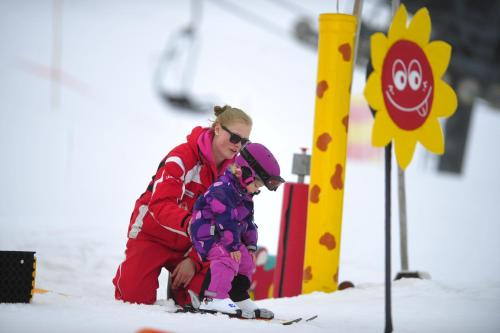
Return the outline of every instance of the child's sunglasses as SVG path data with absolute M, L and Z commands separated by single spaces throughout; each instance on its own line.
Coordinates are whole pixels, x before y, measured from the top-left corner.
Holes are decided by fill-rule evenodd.
M 272 176 L 267 173 L 264 169 L 251 154 L 245 147 L 240 152 L 240 153 L 255 172 L 257 177 L 261 179 L 268 190 L 272 191 L 276 191 L 279 186 L 286 181 L 282 177 L 278 176 Z
M 242 146 L 245 146 L 249 141 L 249 139 L 247 138 L 243 138 L 239 135 L 231 131 L 223 125 L 221 125 L 222 129 L 229 133 L 230 135 L 229 141 L 234 144 L 237 144 L 241 142 Z

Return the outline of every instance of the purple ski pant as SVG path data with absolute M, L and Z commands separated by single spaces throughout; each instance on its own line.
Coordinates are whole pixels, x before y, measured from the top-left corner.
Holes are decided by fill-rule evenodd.
M 211 277 L 209 286 L 205 292 L 205 296 L 221 299 L 229 298 L 229 292 L 232 286 L 232 281 L 235 276 L 239 274 L 246 275 L 251 282 L 251 277 L 255 269 L 255 264 L 245 245 L 240 245 L 241 258 L 239 263 L 234 260 L 222 244 L 216 242 L 209 251 L 207 258 L 210 262 Z

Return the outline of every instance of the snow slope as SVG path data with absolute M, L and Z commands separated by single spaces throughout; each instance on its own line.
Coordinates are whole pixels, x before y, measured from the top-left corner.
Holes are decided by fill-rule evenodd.
M 155 69 L 170 34 L 189 21 L 188 2 L 80 1 L 62 2 L 61 82 L 54 85 L 50 75 L 51 66 L 53 2 L 45 1 L 0 1 L 0 136 L 0 226 L 0 250 L 32 250 L 37 252 L 37 286 L 72 296 L 53 293 L 35 296 L 32 304 L 0 304 L 0 332 L 106 332 L 112 330 L 132 333 L 145 326 L 176 332 L 191 332 L 208 329 L 220 332 L 238 331 L 363 332 L 384 330 L 383 191 L 383 165 L 379 159 L 371 162 L 349 161 L 347 166 L 340 280 L 352 280 L 358 288 L 330 294 L 318 293 L 287 299 L 271 299 L 260 302 L 281 317 L 320 314 L 316 321 L 289 327 L 210 316 L 166 313 L 173 305 L 165 301 L 165 274 L 160 275 L 159 304 L 151 306 L 124 304 L 114 301 L 111 280 L 123 256 L 128 219 L 135 200 L 144 189 L 159 160 L 197 124 L 208 125 L 212 114 L 189 114 L 164 106 L 155 95 L 152 86 Z M 500 192 L 498 136 L 500 113 L 479 101 L 475 107 L 464 175 L 460 177 L 434 173 L 435 158 L 419 150 L 406 175 L 408 207 L 410 268 L 429 272 L 433 280 L 407 280 L 393 283 L 393 317 L 396 332 L 498 332 L 500 324 L 497 314 L 500 309 L 500 211 L 496 205 Z M 290 172 L 293 153 L 311 145 L 317 54 L 280 35 L 267 32 L 235 17 L 212 1 L 205 1 L 198 58 L 192 89 L 198 96 L 243 108 L 251 114 L 255 123 L 252 139 L 263 142 L 276 152 L 288 180 L 296 179 Z M 263 245 L 276 252 L 282 191 L 262 194 L 256 201 L 256 217 Z M 269 1 L 258 0 L 250 7 L 286 30 L 296 15 Z M 399 271 L 397 203 L 393 201 L 393 272 Z M 307 10 L 315 17 L 321 12 L 336 10 L 332 4 L 311 0 Z M 361 94 L 364 82 L 362 69 L 355 72 L 354 94 Z

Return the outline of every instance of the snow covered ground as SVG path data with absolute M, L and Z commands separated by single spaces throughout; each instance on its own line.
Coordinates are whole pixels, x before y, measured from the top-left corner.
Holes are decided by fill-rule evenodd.
M 166 313 L 173 305 L 165 301 L 165 274 L 161 275 L 158 306 L 124 304 L 114 300 L 111 280 L 123 256 L 128 219 L 135 200 L 144 189 L 159 160 L 197 124 L 208 125 L 212 114 L 189 114 L 164 106 L 155 95 L 152 85 L 155 69 L 170 35 L 190 20 L 188 2 L 174 1 L 63 1 L 59 85 L 51 79 L 53 28 L 53 1 L 0 1 L 0 226 L 0 250 L 37 251 L 37 287 L 60 292 L 36 295 L 31 304 L 0 304 L 0 332 L 136 332 L 145 326 L 172 332 L 218 331 L 375 332 L 384 329 L 384 226 L 383 163 L 379 160 L 365 162 L 350 160 L 347 167 L 340 280 L 352 280 L 357 288 L 329 294 L 317 293 L 291 298 L 260 301 L 282 318 L 319 314 L 315 321 L 288 327 L 262 322 L 245 321 L 217 316 Z M 500 328 L 500 212 L 497 201 L 500 196 L 499 159 L 500 113 L 479 101 L 474 110 L 464 174 L 460 177 L 435 173 L 436 158 L 419 150 L 406 175 L 408 207 L 410 268 L 430 272 L 432 280 L 402 280 L 393 284 L 393 324 L 396 332 L 498 332 Z M 292 38 L 260 29 L 223 9 L 213 1 L 204 1 L 199 52 L 192 89 L 199 97 L 244 108 L 254 117 L 253 139 L 268 144 L 282 162 L 285 179 L 294 180 L 291 170 L 292 155 L 304 146 L 311 146 L 317 54 L 295 43 Z M 276 253 L 282 191 L 262 194 L 256 201 L 256 216 L 263 246 Z M 285 31 L 297 15 L 270 1 L 259 0 L 246 7 L 266 16 Z M 393 201 L 393 273 L 399 270 L 397 203 Z M 313 18 L 321 12 L 335 11 L 334 4 L 311 0 L 306 8 Z M 362 93 L 363 72 L 355 72 L 354 95 Z

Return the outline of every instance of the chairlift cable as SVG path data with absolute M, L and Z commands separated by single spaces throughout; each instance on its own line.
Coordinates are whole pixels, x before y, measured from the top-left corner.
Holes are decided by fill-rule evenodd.
M 293 2 L 286 0 L 269 0 L 269 1 L 288 9 L 289 10 L 294 13 L 302 15 L 303 16 L 312 17 L 316 16 L 310 10 L 299 5 Z
M 188 55 L 187 65 L 184 70 L 184 74 L 182 78 L 182 88 L 187 89 L 191 85 L 194 75 L 196 61 L 200 53 L 196 51 L 198 44 L 197 42 L 199 37 L 197 35 L 202 16 L 202 4 L 201 0 L 191 0 L 191 6 L 190 4 L 191 14 L 191 21 L 188 27 L 190 34 L 190 43 L 189 48 L 191 49 Z
M 271 21 L 260 16 L 230 1 L 222 0 L 211 0 L 210 2 L 219 6 L 219 7 L 248 22 L 281 37 L 288 36 L 290 35 L 289 32 L 275 24 Z
M 194 111 L 200 111 L 202 105 L 190 96 L 188 92 L 190 83 L 194 76 L 195 63 L 199 52 L 196 52 L 198 37 L 199 25 L 201 21 L 202 13 L 201 0 L 191 0 L 190 7 L 190 20 L 188 24 L 174 32 L 169 38 L 159 60 L 153 79 L 154 88 L 158 95 L 170 104 L 178 108 Z M 177 83 L 180 87 L 179 92 L 172 92 L 168 87 L 164 87 L 163 82 L 172 66 L 172 63 L 182 58 L 178 55 L 184 55 L 184 63 L 181 63 L 181 72 Z

